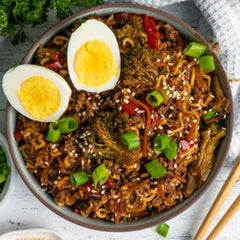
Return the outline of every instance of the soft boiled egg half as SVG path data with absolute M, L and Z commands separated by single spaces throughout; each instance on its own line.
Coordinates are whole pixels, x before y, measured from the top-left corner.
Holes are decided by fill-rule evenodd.
M 5 73 L 2 80 L 2 84 L 3 90 L 8 100 L 13 107 L 19 112 L 30 119 L 42 122 L 53 122 L 59 119 L 66 109 L 71 95 L 71 90 L 69 86 L 65 80 L 57 73 L 44 67 L 36 65 L 28 64 L 23 64 L 9 70 Z
M 91 18 L 84 23 L 73 32 L 70 38 L 67 53 L 69 75 L 73 84 L 77 90 L 83 90 L 91 92 L 100 92 L 114 88 L 119 78 L 120 72 L 120 53 L 117 41 L 115 35 L 109 27 L 100 21 Z

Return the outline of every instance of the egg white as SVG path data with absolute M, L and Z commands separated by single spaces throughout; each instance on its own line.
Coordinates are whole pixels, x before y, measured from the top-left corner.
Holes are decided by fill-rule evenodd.
M 88 20 L 75 30 L 72 34 L 69 41 L 67 53 L 68 67 L 69 75 L 73 84 L 77 90 L 85 90 L 91 92 L 100 92 L 108 90 L 114 88 L 119 78 L 120 72 L 120 63 L 121 64 L 119 47 L 115 36 L 111 29 L 103 23 L 99 21 L 94 19 Z M 116 74 L 107 82 L 105 84 L 98 87 L 90 87 L 80 83 L 78 79 L 77 75 L 74 69 L 74 62 L 75 56 L 78 50 L 81 46 L 87 42 L 95 40 L 102 41 L 109 47 L 114 57 L 116 66 L 115 66 L 119 71 L 116 71 Z
M 70 97 L 72 92 L 71 89 L 65 80 L 57 73 L 51 70 L 41 66 L 29 64 L 23 64 L 16 67 L 9 69 L 4 75 L 2 80 L 2 84 L 3 90 L 10 104 L 19 112 L 23 115 L 30 119 L 42 122 L 53 122 L 59 119 L 66 109 L 67 109 Z M 58 109 L 52 114 L 48 116 L 44 119 L 37 119 L 32 117 L 24 108 L 21 103 L 17 94 L 17 92 L 20 88 L 22 83 L 27 79 L 33 76 L 41 76 L 47 78 L 52 81 L 52 82 L 57 88 L 59 92 L 60 98 L 60 105 Z

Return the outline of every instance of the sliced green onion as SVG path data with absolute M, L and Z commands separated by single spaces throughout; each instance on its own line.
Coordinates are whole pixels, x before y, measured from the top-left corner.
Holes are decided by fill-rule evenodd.
M 174 158 L 178 148 L 178 146 L 174 139 L 170 138 L 169 140 L 169 144 L 167 148 L 165 148 L 163 152 L 164 152 L 165 157 L 169 160 L 172 160 Z
M 79 186 L 88 182 L 89 181 L 89 177 L 88 177 L 87 173 L 81 170 L 70 174 L 69 177 L 70 175 L 70 181 L 71 183 L 75 188 Z
M 164 134 L 156 136 L 153 140 L 153 146 L 154 150 L 157 154 L 161 154 L 166 147 L 167 149 L 169 142 L 169 136 L 168 138 L 167 134 Z
M 217 113 L 216 112 L 215 110 L 211 110 L 204 115 L 204 119 L 207 120 L 211 119 L 213 117 L 215 117 L 213 116 Z
M 205 71 L 207 73 L 209 73 L 215 70 L 215 65 L 213 56 L 209 55 L 207 56 L 203 56 L 199 58 L 198 59 L 199 64 L 200 68 L 201 69 Z
M 5 176 L 2 174 L 0 174 L 0 184 L 6 181 L 6 176 Z M 1 191 L 0 190 L 0 192 L 1 192 Z
M 7 177 L 8 174 L 10 169 L 7 163 L 8 162 L 1 162 L 0 165 L 0 174 L 6 177 Z
M 161 134 L 163 135 L 156 136 L 153 141 L 153 146 L 155 153 L 159 154 L 163 153 L 168 160 L 172 160 L 174 158 L 178 148 L 178 146 L 174 139 L 167 136 L 167 134 Z
M 205 51 L 206 50 L 206 46 L 203 45 L 199 43 L 194 42 L 190 42 L 185 48 L 183 51 L 184 54 L 192 57 L 197 58 L 201 56 Z
M 150 162 L 144 165 L 149 174 L 154 178 L 157 178 L 166 174 L 166 170 L 162 164 L 156 159 L 155 159 Z
M 95 188 L 99 182 L 100 186 L 101 185 L 105 183 L 108 179 L 109 177 L 108 172 L 104 163 L 103 163 L 96 168 L 95 169 L 92 174 L 92 176 L 94 183 Z
M 5 183 L 6 180 L 10 170 L 10 167 L 8 165 L 6 156 L 4 151 L 2 147 L 0 145 L 0 195 L 4 187 Z
M 74 118 L 68 117 L 69 118 L 64 118 L 59 120 L 58 122 L 58 126 L 61 133 L 68 133 L 74 131 L 78 128 L 78 123 Z
M 159 91 L 155 90 L 151 92 L 147 95 L 146 100 L 150 105 L 154 107 L 158 106 L 162 103 L 163 103 L 164 100 L 163 97 Z
M 158 226 L 157 230 L 158 234 L 159 234 L 164 237 L 166 237 L 169 231 L 169 227 L 170 228 L 168 224 L 164 223 L 162 223 Z
M 50 123 L 49 125 L 49 129 L 46 139 L 47 141 L 54 142 L 58 141 L 60 139 L 61 133 L 59 129 L 57 124 L 55 123 Z
M 136 148 L 138 148 L 140 145 L 140 141 L 138 136 L 135 132 L 131 131 L 121 134 L 121 138 L 124 145 L 128 146 L 129 151 L 130 150 Z

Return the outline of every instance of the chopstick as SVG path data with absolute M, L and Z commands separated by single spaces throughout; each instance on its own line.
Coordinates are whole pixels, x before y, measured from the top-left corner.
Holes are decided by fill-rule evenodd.
M 218 234 L 228 222 L 231 218 L 237 211 L 240 207 L 240 194 L 235 200 L 228 210 L 221 219 L 209 235 L 206 239 L 207 240 L 214 240 Z
M 204 235 L 214 218 L 216 214 L 222 205 L 224 201 L 228 195 L 230 191 L 235 184 L 237 180 L 240 176 L 240 158 L 239 156 L 235 163 L 233 168 L 225 182 L 214 202 L 198 231 L 194 238 L 194 240 L 202 240 Z M 222 227 L 226 220 L 222 220 L 224 221 L 220 224 L 220 227 Z M 218 233 L 220 229 L 219 227 L 218 227 L 214 234 Z M 231 211 L 234 211 L 231 209 L 230 213 L 234 213 Z M 233 209 L 237 207 L 233 206 Z M 228 218 L 227 216 L 225 219 Z

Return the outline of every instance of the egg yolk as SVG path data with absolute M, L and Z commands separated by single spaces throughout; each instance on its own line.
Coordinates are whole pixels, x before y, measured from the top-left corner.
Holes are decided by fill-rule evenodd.
M 45 77 L 39 76 L 32 76 L 24 81 L 21 85 L 19 91 L 18 89 L 17 94 L 23 107 L 33 118 L 37 119 L 42 120 L 55 112 L 59 108 L 60 104 L 60 96 L 59 91 L 52 81 Z
M 89 87 L 99 87 L 107 83 L 115 75 L 117 71 L 114 57 L 109 47 L 102 41 L 95 40 L 93 41 L 89 41 L 84 44 L 77 50 L 74 61 L 74 67 L 79 83 L 80 83 Z

